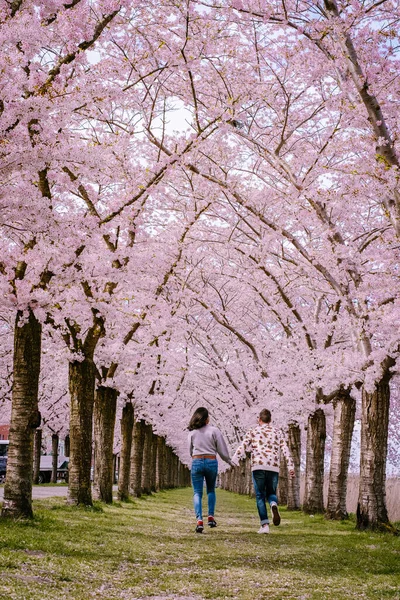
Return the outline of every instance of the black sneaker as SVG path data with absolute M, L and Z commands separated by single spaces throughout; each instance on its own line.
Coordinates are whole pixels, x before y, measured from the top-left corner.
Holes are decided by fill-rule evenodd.
M 217 527 L 217 523 L 216 523 L 215 519 L 209 519 L 208 522 L 208 526 L 211 528 L 213 528 Z
M 200 523 L 198 523 L 195 530 L 196 533 L 203 533 L 204 527 L 202 522 Z
M 279 526 L 281 521 L 281 518 L 279 512 L 278 507 L 275 503 L 274 505 L 272 505 L 271 509 L 273 516 L 273 523 L 275 526 Z

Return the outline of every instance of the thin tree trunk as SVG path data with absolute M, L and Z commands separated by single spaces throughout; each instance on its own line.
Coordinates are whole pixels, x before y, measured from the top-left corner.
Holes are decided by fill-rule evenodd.
M 64 455 L 65 457 L 69 457 L 70 455 L 70 436 L 68 435 L 66 435 L 64 442 Z
M 131 459 L 131 466 L 129 490 L 130 494 L 136 497 L 140 497 L 142 493 L 142 475 L 143 453 L 144 439 L 145 437 L 144 432 L 145 422 L 141 420 L 142 421 L 135 421 L 133 428 L 132 450 Z
M 246 495 L 252 497 L 254 492 L 254 488 L 252 480 L 251 459 L 250 457 L 246 457 Z
M 94 471 L 93 494 L 94 499 L 102 501 L 106 503 L 111 504 L 113 500 L 112 494 L 113 478 L 113 457 L 114 435 L 118 391 L 112 388 L 101 386 L 96 390 L 95 396 L 94 411 Z
M 386 505 L 386 494 L 385 490 L 386 478 L 386 466 L 390 396 L 389 382 L 391 375 L 389 370 L 371 393 L 363 387 L 362 392 L 361 441 L 360 485 L 357 512 L 357 529 L 378 529 L 385 528 L 389 522 Z
M 117 484 L 118 480 L 119 464 L 119 459 L 118 454 L 113 454 L 112 476 L 113 484 L 113 485 Z
M 301 506 L 300 499 L 300 474 L 301 452 L 301 434 L 299 424 L 293 422 L 289 424 L 288 437 L 288 445 L 294 464 L 294 477 L 289 479 L 288 484 L 288 491 L 287 506 L 288 510 L 300 510 Z
M 327 518 L 339 520 L 348 518 L 346 502 L 348 474 L 350 455 L 356 408 L 356 403 L 349 393 L 343 391 L 333 400 L 334 412 L 334 419 L 330 471 L 327 506 L 326 513 Z
M 131 467 L 132 438 L 134 418 L 134 412 L 133 405 L 129 402 L 123 407 L 121 422 L 121 441 L 120 464 L 118 483 L 118 499 L 121 501 L 125 501 L 129 499 L 129 482 Z
M 156 491 L 159 491 L 164 488 L 164 482 L 165 460 L 165 440 L 162 436 L 157 436 L 156 461 Z
M 92 456 L 92 435 L 95 377 L 95 368 L 91 359 L 85 358 L 82 362 L 75 361 L 69 364 L 70 419 L 70 450 L 69 473 L 68 504 L 75 504 L 92 505 L 91 483 L 90 479 Z
M 146 424 L 144 430 L 145 434 L 143 454 L 142 471 L 142 493 L 147 494 L 147 495 L 151 494 L 151 478 L 152 456 L 152 438 L 153 434 L 151 425 Z
M 151 470 L 151 490 L 152 492 L 156 492 L 156 483 L 157 461 L 157 453 L 158 441 L 158 437 L 157 435 L 153 433 L 152 435 L 152 439 Z
M 246 458 L 245 458 L 240 461 L 240 477 L 238 481 L 238 487 L 237 492 L 240 494 L 245 494 L 246 492 Z
M 179 486 L 178 467 L 178 459 L 175 453 L 172 453 L 173 476 L 173 488 L 177 488 Z
M 42 439 L 42 430 L 38 428 L 35 432 L 34 437 L 34 451 L 33 474 L 33 484 L 39 484 L 40 466 L 41 453 Z
M 7 472 L 2 511 L 2 517 L 32 517 L 33 442 L 34 431 L 40 424 L 40 414 L 38 410 L 38 388 L 40 369 L 41 347 L 41 326 L 30 309 L 28 319 L 24 321 L 22 312 L 18 311 L 16 317 L 14 336 L 12 409 L 9 438 L 9 444 L 7 466 Z
M 303 506 L 303 511 L 309 514 L 320 513 L 324 511 L 323 494 L 324 472 L 324 456 L 326 433 L 326 425 L 325 414 L 322 409 L 318 409 L 308 418 L 307 438 L 306 461 L 305 490 Z
M 277 494 L 279 502 L 279 504 L 283 505 L 287 505 L 288 499 L 288 472 L 287 461 L 284 455 L 282 453 L 280 459 L 279 481 L 277 490 Z
M 58 460 L 58 454 L 59 438 L 58 434 L 53 434 L 52 437 L 52 464 L 51 483 L 57 483 Z
M 169 490 L 172 486 L 172 468 L 171 449 L 170 447 L 166 445 L 165 448 L 165 488 Z

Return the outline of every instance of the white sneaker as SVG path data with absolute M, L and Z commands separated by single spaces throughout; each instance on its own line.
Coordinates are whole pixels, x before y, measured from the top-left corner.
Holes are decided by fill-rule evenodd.
M 261 526 L 257 533 L 262 534 L 269 534 L 269 525 L 267 524 Z

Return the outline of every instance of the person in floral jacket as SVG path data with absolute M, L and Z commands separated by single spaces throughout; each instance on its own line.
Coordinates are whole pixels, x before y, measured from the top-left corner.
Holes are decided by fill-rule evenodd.
M 268 409 L 264 409 L 259 413 L 258 425 L 247 432 L 242 442 L 231 459 L 236 463 L 247 454 L 251 453 L 251 464 L 253 484 L 256 496 L 256 502 L 261 524 L 258 533 L 269 533 L 269 520 L 266 504 L 267 500 L 271 508 L 274 525 L 279 525 L 281 520 L 278 507 L 276 492 L 279 476 L 280 459 L 281 451 L 286 458 L 290 477 L 294 477 L 294 464 L 284 436 L 282 431 L 271 424 L 271 413 Z

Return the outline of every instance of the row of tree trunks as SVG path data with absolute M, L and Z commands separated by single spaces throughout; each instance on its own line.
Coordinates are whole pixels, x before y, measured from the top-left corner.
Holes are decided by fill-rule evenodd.
M 390 372 L 388 368 L 380 383 L 370 393 L 363 387 L 362 398 L 360 484 L 357 512 L 357 528 L 362 529 L 390 529 L 387 512 L 385 487 L 386 479 L 386 463 L 390 394 L 389 386 Z M 325 515 L 331 519 L 345 519 L 348 515 L 346 504 L 346 498 L 349 463 L 356 408 L 356 403 L 348 390 L 341 390 L 333 400 L 334 418 L 327 505 Z M 303 509 L 306 513 L 324 513 L 323 487 L 324 473 L 324 456 L 326 432 L 325 413 L 319 408 L 308 418 L 307 435 L 305 489 Z M 294 424 L 290 424 L 288 435 L 288 443 L 295 466 L 295 478 L 289 480 L 287 486 L 285 480 L 287 467 L 282 460 L 279 490 L 281 504 L 286 502 L 289 509 L 296 510 L 300 508 L 300 428 Z M 240 493 L 247 493 L 244 481 L 248 463 L 244 462 L 239 467 L 226 472 L 221 478 L 223 488 Z
M 127 500 L 131 497 L 139 497 L 144 494 L 150 494 L 159 490 L 190 485 L 190 473 L 187 467 L 183 465 L 170 447 L 166 445 L 165 438 L 154 434 L 151 426 L 142 420 L 134 420 L 134 410 L 132 404 L 127 403 L 123 409 L 121 421 L 121 444 L 120 465 L 118 485 L 118 500 Z
M 327 515 L 331 518 L 343 518 L 347 515 L 346 502 L 347 476 L 350 452 L 351 439 L 354 425 L 355 403 L 348 392 L 342 392 L 334 401 L 335 412 L 332 448 L 330 483 L 329 487 L 330 509 Z M 303 510 L 309 514 L 320 513 L 324 512 L 323 490 L 324 474 L 324 456 L 326 432 L 325 414 L 322 408 L 318 408 L 308 419 L 307 436 L 305 487 Z M 286 504 L 289 510 L 301 510 L 300 494 L 301 431 L 298 423 L 290 423 L 288 431 L 288 445 L 294 464 L 294 478 L 288 478 L 286 459 L 282 455 L 278 490 L 278 496 L 280 504 Z M 232 473 L 227 473 L 228 489 L 242 493 L 247 493 L 240 482 L 243 477 L 243 469 L 249 469 L 248 462 L 243 462 L 239 469 L 232 469 Z
M 70 433 L 64 454 L 70 457 L 68 503 L 92 505 L 91 477 L 93 412 L 96 405 L 95 429 L 96 449 L 94 496 L 102 501 L 111 502 L 113 477 L 112 452 L 117 391 L 102 386 L 97 390 L 95 404 L 95 368 L 93 360 L 96 339 L 102 334 L 97 322 L 83 344 L 83 360 L 70 362 L 69 368 L 70 416 Z M 36 435 L 36 458 L 34 462 L 34 432 L 40 425 L 40 414 L 38 410 L 38 388 L 40 369 L 42 326 L 30 309 L 27 314 L 17 311 L 14 338 L 12 406 L 6 481 L 1 515 L 6 518 L 32 517 L 32 483 L 39 480 L 40 466 L 41 432 Z M 189 485 L 189 470 L 181 465 L 178 458 L 161 443 L 158 450 L 158 440 L 149 429 L 144 475 L 146 494 L 160 487 L 173 487 L 177 485 Z M 134 425 L 133 466 L 131 470 L 128 459 L 122 460 L 122 479 L 121 496 L 126 497 L 128 488 L 132 495 L 141 495 L 142 489 L 143 444 L 139 441 L 142 434 L 143 421 Z M 53 443 L 52 482 L 57 480 L 58 436 L 54 436 Z M 154 474 L 159 469 L 159 475 Z
M 38 384 L 40 371 L 41 325 L 30 309 L 27 315 L 17 311 L 14 338 L 12 409 L 6 483 L 2 511 L 4 517 L 32 517 L 33 450 L 34 431 L 40 424 L 40 414 L 38 410 Z M 390 396 L 389 386 L 391 362 L 387 361 L 382 377 L 373 390 L 362 389 L 361 450 L 360 485 L 356 525 L 361 529 L 369 528 L 376 529 L 388 524 L 385 490 L 388 423 Z M 92 358 L 94 344 L 81 361 L 74 361 L 69 365 L 70 415 L 70 463 L 68 501 L 74 504 L 92 504 L 90 475 L 91 469 L 93 410 L 94 403 L 95 370 Z M 186 484 L 188 474 L 171 451 L 160 444 L 160 456 L 152 433 L 151 452 L 146 450 L 146 465 L 150 464 L 150 477 L 143 468 L 144 423 L 139 421 L 134 424 L 128 492 L 137 496 L 150 489 Z M 331 518 L 344 518 L 347 514 L 345 503 L 348 458 L 353 422 L 353 402 L 341 393 L 334 401 L 335 414 L 333 448 L 327 515 Z M 325 417 L 320 407 L 309 419 L 307 449 L 305 511 L 320 512 L 324 510 L 322 489 L 325 434 Z M 288 487 L 288 507 L 298 509 L 299 469 L 296 465 L 296 480 L 290 480 Z M 245 468 L 245 482 L 239 485 L 249 494 L 249 475 Z M 291 454 L 295 460 L 295 448 L 300 445 L 294 440 Z M 99 486 L 99 497 L 105 501 L 108 493 L 102 492 Z M 110 473 L 109 461 L 100 472 Z M 157 474 L 157 465 L 163 465 L 164 473 Z M 124 488 L 120 494 L 126 493 L 126 474 Z

